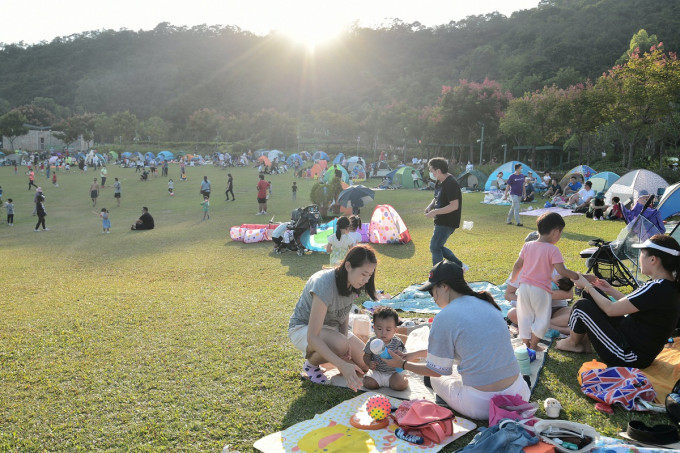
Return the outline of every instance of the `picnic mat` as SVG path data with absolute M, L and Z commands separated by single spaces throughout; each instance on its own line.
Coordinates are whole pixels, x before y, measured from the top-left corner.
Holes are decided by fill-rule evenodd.
M 641 370 L 649 379 L 653 387 L 657 394 L 656 400 L 663 404 L 668 393 L 670 393 L 675 384 L 680 378 L 680 337 L 674 339 L 673 347 L 668 348 L 664 348 L 654 361 L 651 366 Z
M 315 451 L 331 453 L 336 452 L 368 453 L 391 452 L 437 452 L 446 445 L 476 428 L 475 424 L 469 420 L 456 416 L 453 425 L 454 433 L 441 444 L 434 444 L 429 442 L 424 445 L 415 445 L 399 439 L 394 435 L 397 425 L 392 423 L 386 428 L 378 430 L 362 430 L 352 427 L 349 421 L 352 416 L 361 410 L 365 410 L 365 402 L 376 393 L 364 393 L 341 403 L 321 414 L 317 414 L 313 419 L 301 422 L 281 431 L 265 436 L 254 443 L 254 448 L 267 453 L 292 452 L 311 452 Z M 393 398 L 389 398 L 392 405 L 396 407 L 402 402 Z
M 412 284 L 395 296 L 390 299 L 382 299 L 378 301 L 367 301 L 362 304 L 364 308 L 372 309 L 381 306 L 388 306 L 398 310 L 418 313 L 435 314 L 442 310 L 437 306 L 432 297 L 428 292 L 419 291 L 418 288 L 423 284 Z M 512 306 L 504 297 L 505 290 L 507 285 L 504 283 L 498 286 L 486 281 L 480 281 L 476 282 L 468 282 L 470 288 L 476 291 L 488 291 L 502 310 L 504 318 L 506 317 L 509 310 Z
M 552 207 L 548 208 L 544 208 L 521 211 L 519 215 L 534 216 L 538 217 L 544 213 L 551 212 L 555 212 L 561 215 L 562 217 L 578 215 L 584 215 L 581 213 L 575 213 L 570 209 L 563 208 L 559 207 Z

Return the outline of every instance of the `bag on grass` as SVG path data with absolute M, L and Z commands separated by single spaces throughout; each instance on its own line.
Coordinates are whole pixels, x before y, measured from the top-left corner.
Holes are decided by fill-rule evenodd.
M 532 426 L 538 419 L 533 418 L 538 408 L 538 404 L 524 401 L 521 396 L 517 395 L 496 395 L 491 398 L 489 405 L 489 426 L 494 426 L 499 423 L 501 419 L 507 419 L 519 421 L 525 421 L 527 426 Z
M 621 367 L 611 367 L 604 369 L 593 369 L 582 373 L 582 382 L 581 389 L 585 395 L 597 401 L 611 405 L 618 404 L 628 411 L 645 411 L 649 409 L 638 400 L 650 402 L 654 400 L 656 394 L 649 379 L 637 368 Z
M 455 417 L 453 413 L 450 409 L 440 406 L 428 400 L 412 400 L 410 401 L 404 401 L 392 415 L 392 417 L 398 425 L 410 434 L 413 433 L 425 438 L 435 443 L 439 444 L 443 442 L 445 438 L 453 434 L 453 421 Z

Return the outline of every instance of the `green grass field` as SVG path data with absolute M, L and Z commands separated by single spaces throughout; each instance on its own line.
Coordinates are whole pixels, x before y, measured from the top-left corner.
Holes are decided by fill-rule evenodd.
M 213 167 L 187 168 L 189 181 L 180 183 L 178 166 L 170 166 L 177 196 L 169 197 L 166 178 L 157 177 L 142 183 L 134 170 L 109 167 L 108 186 L 118 176 L 122 182 L 122 207 L 116 208 L 111 186 L 103 189 L 96 207 L 90 205 L 89 184 L 99 172 L 60 174 L 57 188 L 42 175 L 35 176 L 46 195 L 48 232 L 34 232 L 33 194 L 22 171 L 15 176 L 11 167 L 0 167 L 3 201 L 13 197 L 16 209 L 14 228 L 0 222 L 0 311 L 0 451 L 182 451 L 219 452 L 225 444 L 242 452 L 251 451 L 254 440 L 320 413 L 355 395 L 350 390 L 302 383 L 298 375 L 303 360 L 286 338 L 287 322 L 306 279 L 328 261 L 327 254 L 274 254 L 271 243 L 245 244 L 231 241 L 228 231 L 231 226 L 265 221 L 264 216 L 256 216 L 256 169 L 228 169 L 234 176 L 236 202 L 225 202 L 226 172 Z M 447 243 L 470 268 L 467 279 L 503 283 L 535 218 L 526 217 L 524 228 L 504 225 L 507 208 L 480 204 L 482 194 L 464 194 L 462 219 L 475 221 L 472 231 L 458 230 Z M 376 245 L 379 261 L 376 278 L 378 287 L 394 295 L 411 283 L 424 281 L 432 264 L 428 247 L 433 223 L 421 213 L 433 196 L 430 191 L 399 190 L 376 192 L 376 202 L 394 205 L 404 220 L 414 240 L 406 245 Z M 594 356 L 561 353 L 552 348 L 533 401 L 555 396 L 565 407 L 561 417 L 587 423 L 609 436 L 624 428 L 632 415 L 619 410 L 610 418 L 595 411 L 593 402 L 581 394 L 575 375 L 581 364 Z M 559 244 L 569 269 L 586 271 L 578 254 L 592 237 L 614 238 L 623 224 L 567 216 L 567 226 Z M 298 202 L 291 201 L 292 173 L 268 177 L 274 183 L 268 211 L 278 221 L 289 221 L 291 209 L 308 204 L 311 181 L 298 179 Z M 203 174 L 212 181 L 211 220 L 202 222 L 199 189 Z M 141 206 L 148 206 L 157 223 L 154 231 L 132 232 L 129 225 L 141 214 Z M 98 212 L 103 206 L 111 210 L 112 234 L 102 234 Z M 443 451 L 453 451 L 471 440 L 469 435 Z M 634 417 L 663 423 L 664 418 L 638 414 Z M 369 220 L 373 205 L 362 209 L 364 222 Z

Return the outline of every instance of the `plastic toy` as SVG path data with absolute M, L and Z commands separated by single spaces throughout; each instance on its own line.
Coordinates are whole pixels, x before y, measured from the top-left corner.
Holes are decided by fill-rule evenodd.
M 379 421 L 387 418 L 391 411 L 391 404 L 388 398 L 383 395 L 375 395 L 370 397 L 367 401 L 366 406 L 366 410 L 368 413 L 374 420 Z
M 372 353 L 386 359 L 391 359 L 392 357 L 389 352 L 384 343 L 381 339 L 375 338 L 371 343 L 370 348 Z M 395 371 L 400 373 L 403 372 L 403 368 L 395 368 Z

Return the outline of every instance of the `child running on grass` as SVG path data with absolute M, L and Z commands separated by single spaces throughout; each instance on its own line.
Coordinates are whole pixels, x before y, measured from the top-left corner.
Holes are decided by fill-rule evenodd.
M 561 276 L 575 280 L 579 278 L 579 274 L 566 268 L 560 251 L 555 245 L 559 240 L 566 224 L 560 214 L 552 212 L 541 215 L 537 220 L 537 225 L 539 236 L 538 240 L 525 243 L 513 268 L 511 280 L 515 281 L 521 271 L 517 303 L 517 313 L 519 333 L 522 340 L 528 347 L 535 350 L 539 341 L 546 333 L 550 327 L 552 294 L 551 289 L 551 276 L 554 268 Z
M 204 197 L 204 201 L 200 203 L 203 208 L 203 217 L 202 221 L 206 220 L 210 218 L 209 213 L 210 206 L 209 203 L 209 199 L 208 197 Z
M 395 351 L 406 352 L 404 344 L 399 337 L 395 336 L 398 322 L 398 314 L 392 307 L 378 307 L 373 315 L 373 319 L 375 336 L 369 339 L 364 348 L 364 362 L 370 369 L 366 374 L 363 380 L 363 385 L 368 389 L 377 389 L 381 387 L 388 387 L 397 391 L 405 390 L 408 386 L 408 380 L 403 373 L 397 372 L 395 368 L 391 367 L 382 361 L 379 355 L 374 354 L 371 350 L 371 345 L 373 341 L 377 339 L 381 340 L 389 351 Z M 390 354 L 394 357 L 394 353 Z
M 13 226 L 14 216 L 14 206 L 13 201 L 10 197 L 7 202 L 5 202 L 4 206 L 5 206 L 7 213 L 7 220 L 8 226 Z
M 350 230 L 350 221 L 345 215 L 338 218 L 336 225 L 336 232 L 328 237 L 328 242 L 326 249 L 330 254 L 330 266 L 334 267 L 342 261 L 350 248 L 357 244 L 355 241 L 349 234 Z

